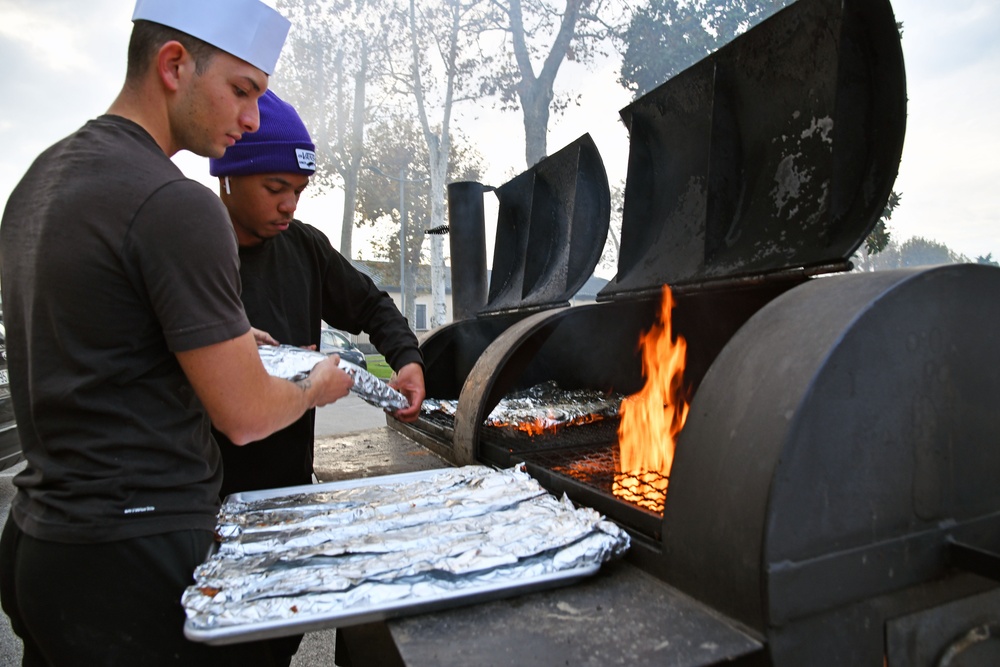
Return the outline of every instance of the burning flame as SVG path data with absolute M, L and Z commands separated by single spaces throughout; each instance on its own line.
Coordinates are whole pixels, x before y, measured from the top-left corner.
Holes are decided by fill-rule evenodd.
M 682 337 L 673 338 L 671 327 L 671 312 L 675 304 L 669 287 L 664 285 L 660 321 L 640 336 L 639 342 L 642 352 L 642 373 L 647 382 L 640 391 L 624 399 L 620 408 L 621 419 L 619 428 L 620 468 L 613 490 L 615 494 L 653 510 L 662 512 L 669 475 L 673 461 L 677 437 L 684 425 L 689 408 L 683 383 L 686 353 L 686 340 Z

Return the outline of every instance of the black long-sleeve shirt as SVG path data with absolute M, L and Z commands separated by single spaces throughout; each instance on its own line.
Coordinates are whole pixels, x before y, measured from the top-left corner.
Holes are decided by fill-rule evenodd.
M 321 322 L 352 333 L 367 332 L 372 343 L 395 370 L 411 362 L 423 363 L 417 339 L 390 297 L 331 246 L 326 236 L 314 227 L 294 220 L 286 231 L 258 246 L 240 249 L 242 298 L 251 325 L 268 332 L 281 343 L 298 346 L 320 345 Z M 238 447 L 216 430 L 216 436 L 222 449 L 224 467 L 222 497 L 235 492 L 307 484 L 311 482 L 313 467 L 314 411 L 309 411 L 295 423 L 263 440 Z

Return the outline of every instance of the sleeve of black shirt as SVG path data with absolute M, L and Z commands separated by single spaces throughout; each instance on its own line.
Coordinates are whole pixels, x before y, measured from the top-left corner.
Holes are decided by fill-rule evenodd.
M 410 363 L 423 363 L 417 340 L 404 317 L 386 292 L 378 288 L 370 277 L 358 270 L 327 243 L 328 250 L 323 289 L 323 319 L 333 327 L 354 333 L 367 332 L 372 343 L 393 369 L 397 370 Z

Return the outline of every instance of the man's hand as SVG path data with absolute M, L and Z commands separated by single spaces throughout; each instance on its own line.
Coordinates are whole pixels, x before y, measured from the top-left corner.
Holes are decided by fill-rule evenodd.
M 409 407 L 392 413 L 395 418 L 404 422 L 415 422 L 419 416 L 421 404 L 426 395 L 425 390 L 423 367 L 417 363 L 411 363 L 404 366 L 395 373 L 389 382 L 389 386 L 401 392 L 409 401 Z
M 311 387 L 322 387 L 323 391 L 316 396 L 315 407 L 321 407 L 332 403 L 348 394 L 354 383 L 353 377 L 339 367 L 340 359 L 335 353 L 317 364 L 306 378 L 295 383 L 306 390 Z
M 272 345 L 276 346 L 280 343 L 267 332 L 251 327 L 251 332 L 255 341 L 258 346 L 263 345 Z

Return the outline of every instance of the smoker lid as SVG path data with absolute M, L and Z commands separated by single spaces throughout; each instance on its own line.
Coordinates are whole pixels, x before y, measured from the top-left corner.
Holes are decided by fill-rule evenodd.
M 881 216 L 897 172 L 904 138 L 906 105 L 905 78 L 899 34 L 889 0 L 799 0 L 620 111 L 631 136 L 618 274 L 598 296 L 601 300 L 669 285 L 694 284 L 846 263 Z
M 487 305 L 479 314 L 488 314 L 520 309 L 550 308 L 565 305 L 593 273 L 604 247 L 610 219 L 610 191 L 604 164 L 593 140 L 588 133 L 496 189 L 499 205 L 494 255 Z

